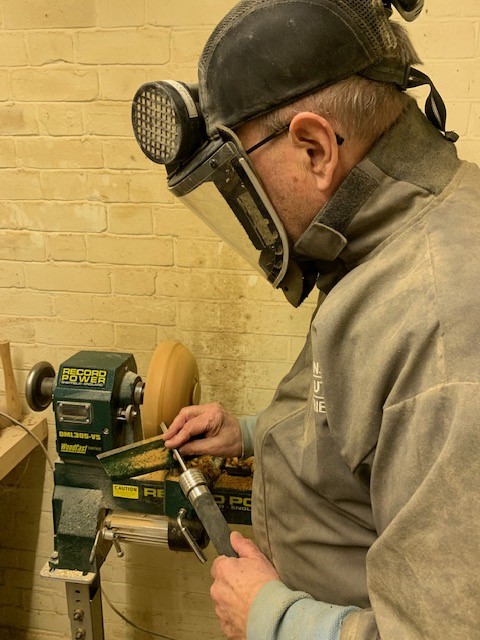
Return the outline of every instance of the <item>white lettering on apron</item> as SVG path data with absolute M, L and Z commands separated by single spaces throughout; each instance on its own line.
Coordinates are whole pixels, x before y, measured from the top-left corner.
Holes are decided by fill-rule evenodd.
M 326 411 L 325 402 L 323 394 L 323 379 L 321 370 L 318 362 L 313 361 L 313 406 L 314 412 L 319 413 L 325 413 Z

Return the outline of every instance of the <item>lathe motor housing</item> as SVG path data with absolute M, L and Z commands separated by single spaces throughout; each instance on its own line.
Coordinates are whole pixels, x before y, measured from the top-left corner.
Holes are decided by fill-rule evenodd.
M 135 360 L 132 354 L 109 352 L 81 351 L 61 364 L 53 388 L 53 406 L 56 424 L 56 444 L 58 454 L 62 460 L 84 462 L 96 459 L 97 455 L 135 441 L 141 439 L 141 428 L 139 408 L 142 398 L 143 384 L 138 374 Z

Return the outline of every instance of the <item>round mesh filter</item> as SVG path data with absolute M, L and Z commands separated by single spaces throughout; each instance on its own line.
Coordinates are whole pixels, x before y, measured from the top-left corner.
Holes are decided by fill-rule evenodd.
M 169 93 L 161 83 L 147 83 L 137 91 L 132 104 L 132 125 L 137 140 L 144 153 L 153 161 L 162 164 L 168 164 L 174 162 L 179 152 L 181 141 L 178 131 L 178 109 L 170 92 Z

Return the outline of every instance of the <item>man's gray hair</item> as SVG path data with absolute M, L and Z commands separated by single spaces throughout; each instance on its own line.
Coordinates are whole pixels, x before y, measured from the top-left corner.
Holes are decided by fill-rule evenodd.
M 354 75 L 278 109 L 260 118 L 260 122 L 265 128 L 266 133 L 279 129 L 287 123 L 298 113 L 307 111 L 319 114 L 327 118 L 343 137 L 348 141 L 367 143 L 374 143 L 397 119 L 413 99 L 393 84 L 373 81 L 358 75 Z M 397 47 L 388 57 L 404 64 L 417 64 L 421 62 L 407 32 L 402 25 L 392 21 L 391 26 L 397 40 Z

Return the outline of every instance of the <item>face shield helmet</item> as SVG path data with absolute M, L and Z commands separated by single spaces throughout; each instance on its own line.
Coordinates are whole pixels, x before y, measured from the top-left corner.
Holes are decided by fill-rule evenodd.
M 236 127 L 314 92 L 356 74 L 378 81 L 394 83 L 401 90 L 424 83 L 431 83 L 430 79 L 406 64 L 391 63 L 391 55 L 397 43 L 388 18 L 393 6 L 407 19 L 413 19 L 421 10 L 424 0 L 241 0 L 213 30 L 200 57 L 198 69 L 198 86 L 169 80 L 147 83 L 138 90 L 132 105 L 132 119 L 135 136 L 145 154 L 152 160 L 166 166 L 168 188 L 251 264 L 262 273 L 273 286 L 281 288 L 292 305 L 298 306 L 309 293 L 315 282 L 315 273 L 293 257 L 285 229 L 235 132 Z M 431 111 L 438 127 L 445 132 L 444 104 L 435 92 Z
M 197 86 L 171 81 L 161 81 L 143 84 L 135 95 L 132 106 L 132 123 L 137 141 L 145 154 L 153 161 L 166 166 L 168 186 L 172 193 L 198 216 L 276 288 L 281 287 L 290 301 L 297 306 L 303 298 L 303 278 L 297 265 L 289 259 L 289 244 L 285 230 L 262 186 L 238 138 L 229 127 L 218 125 L 213 136 L 208 136 L 199 103 Z

